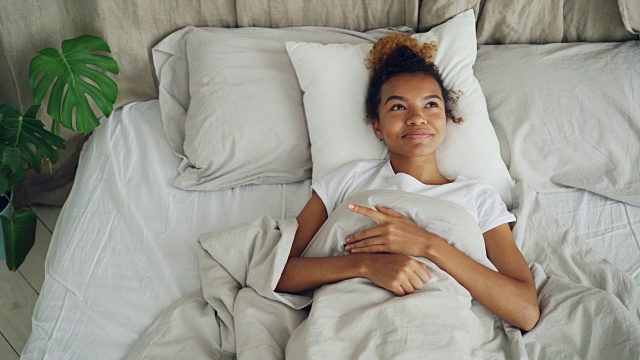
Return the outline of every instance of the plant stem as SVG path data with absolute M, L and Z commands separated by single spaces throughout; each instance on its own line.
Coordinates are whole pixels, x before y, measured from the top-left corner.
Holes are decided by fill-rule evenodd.
M 23 121 L 23 117 L 22 116 L 18 116 L 18 128 L 17 130 L 15 143 L 13 147 L 17 147 L 19 139 L 21 133 L 21 129 Z
M 53 120 L 51 128 L 51 132 L 55 135 L 59 135 L 60 131 L 60 122 L 54 119 Z

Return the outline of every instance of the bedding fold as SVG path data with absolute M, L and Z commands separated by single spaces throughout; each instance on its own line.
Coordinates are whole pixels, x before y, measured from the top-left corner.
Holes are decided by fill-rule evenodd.
M 523 184 L 516 186 L 518 222 L 514 230 L 516 240 L 530 264 L 536 283 L 542 315 L 538 326 L 523 336 L 519 330 L 505 323 L 472 298 L 468 291 L 430 261 L 420 258 L 435 274 L 422 290 L 400 298 L 366 279 L 356 278 L 322 286 L 313 293 L 294 295 L 278 293 L 274 290 L 286 262 L 297 226 L 296 219 L 276 220 L 268 216 L 220 232 L 201 235 L 198 257 L 203 293 L 193 294 L 166 311 L 140 340 L 126 359 L 164 359 L 177 352 L 169 346 L 202 347 L 193 354 L 214 354 L 214 358 L 258 358 L 280 359 L 373 357 L 378 358 L 456 358 L 535 359 L 578 357 L 591 359 L 610 358 L 638 358 L 640 354 L 640 315 L 638 301 L 640 285 L 599 258 L 568 231 L 562 231 L 539 205 L 536 194 Z M 481 233 L 466 210 L 450 203 L 420 195 L 386 190 L 374 190 L 358 194 L 341 204 L 329 217 L 301 256 L 344 256 L 343 240 L 346 235 L 372 225 L 372 220 L 345 209 L 348 203 L 370 206 L 380 204 L 393 208 L 429 230 L 442 236 L 471 257 L 490 267 Z M 187 338 L 178 330 L 184 328 L 196 338 Z
M 293 334 L 287 346 L 286 357 L 296 359 L 347 358 L 397 358 L 450 359 L 487 358 L 488 352 L 500 353 L 507 358 L 521 358 L 527 354 L 511 351 L 521 349 L 501 346 L 510 343 L 522 343 L 522 336 L 513 327 L 501 321 L 478 302 L 473 300 L 471 294 L 452 277 L 427 258 L 414 257 L 429 267 L 434 275 L 423 288 L 410 295 L 399 297 L 366 279 L 357 278 L 326 285 L 316 290 L 308 318 Z M 334 210 L 303 253 L 303 257 L 342 256 L 345 236 L 376 225 L 373 220 L 348 210 L 347 206 L 352 203 L 371 208 L 378 204 L 392 208 L 431 232 L 437 234 L 478 262 L 495 271 L 495 268 L 487 258 L 482 234 L 475 221 L 467 210 L 455 204 L 427 196 L 392 190 L 371 190 L 361 192 L 347 199 Z
M 213 353 L 222 358 L 254 358 L 258 353 L 262 359 L 284 359 L 284 347 L 291 333 L 304 318 L 305 311 L 296 309 L 306 306 L 310 300 L 308 297 L 277 293 L 273 291 L 286 262 L 297 226 L 296 219 L 275 220 L 268 215 L 251 222 L 242 224 L 221 232 L 202 234 L 199 239 L 198 259 L 202 288 L 202 292 L 185 297 L 158 319 L 128 354 L 127 359 L 174 359 L 174 352 L 163 349 L 179 342 L 181 337 L 177 331 L 166 331 L 166 329 L 195 328 L 219 328 L 218 332 L 205 333 L 201 335 L 193 334 L 194 338 L 187 341 L 189 345 L 200 349 L 186 354 L 202 354 Z M 205 302 L 210 309 L 208 316 L 197 316 L 189 315 L 200 310 L 197 305 Z M 182 316 L 172 317 L 178 308 Z M 194 359 L 202 358 L 195 355 Z

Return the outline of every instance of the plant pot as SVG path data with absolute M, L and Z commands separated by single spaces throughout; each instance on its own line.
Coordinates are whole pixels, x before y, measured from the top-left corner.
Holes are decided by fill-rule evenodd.
M 11 207 L 10 202 L 13 197 L 13 192 L 9 192 L 9 201 L 7 201 L 6 197 L 2 196 L 0 206 L 1 207 L 0 216 L 4 216 L 9 217 L 11 214 Z M 5 250 L 4 235 L 2 227 L 2 223 L 0 221 L 0 260 L 4 260 L 6 256 L 5 254 Z

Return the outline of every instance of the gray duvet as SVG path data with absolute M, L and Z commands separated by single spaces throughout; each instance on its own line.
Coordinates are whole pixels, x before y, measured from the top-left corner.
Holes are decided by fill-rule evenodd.
M 546 359 L 569 358 L 592 359 L 640 359 L 640 285 L 599 257 L 572 234 L 563 230 L 540 208 L 535 194 L 521 183 L 515 190 L 517 223 L 513 234 L 529 263 L 536 282 L 542 314 L 539 324 L 526 334 L 503 322 L 472 298 L 465 288 L 427 259 L 417 258 L 428 265 L 435 275 L 421 291 L 401 298 L 365 279 L 353 279 L 323 286 L 312 293 L 293 295 L 273 292 L 286 262 L 297 226 L 296 219 L 275 220 L 267 217 L 220 232 L 201 235 L 199 258 L 202 291 L 187 296 L 165 311 L 131 350 L 127 359 L 224 359 L 228 358 L 265 359 L 351 359 L 355 358 L 488 359 Z M 482 234 L 466 210 L 441 200 L 403 192 L 383 190 L 363 192 L 352 197 L 334 211 L 302 255 L 312 257 L 343 255 L 343 240 L 347 234 L 372 225 L 371 220 L 347 210 L 345 205 L 350 201 L 366 206 L 381 204 L 394 208 L 428 230 L 438 234 L 480 263 L 493 268 L 486 256 Z

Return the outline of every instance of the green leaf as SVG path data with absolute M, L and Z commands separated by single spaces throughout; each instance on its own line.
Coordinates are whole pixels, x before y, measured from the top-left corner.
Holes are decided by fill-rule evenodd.
M 20 153 L 20 162 L 23 159 L 28 163 L 30 168 L 39 173 L 41 170 L 41 161 L 43 157 L 50 159 L 54 164 L 58 159 L 58 149 L 65 149 L 66 143 L 64 139 L 47 131 L 41 121 L 34 118 L 38 111 L 39 106 L 31 107 L 24 116 L 21 116 L 16 108 L 8 104 L 0 105 L 0 113 L 3 117 L 0 121 L 0 144 L 9 147 L 16 148 Z M 4 155 L 16 155 L 15 151 Z M 12 161 L 11 165 L 15 165 L 15 160 Z M 8 166 L 7 162 L 0 160 Z
M 31 210 L 23 209 L 15 212 L 13 220 L 5 216 L 1 216 L 2 228 L 4 236 L 6 260 L 6 264 L 11 271 L 16 271 L 24 261 L 28 253 L 34 245 L 35 241 L 37 218 L 35 214 Z
M 24 117 L 25 118 L 32 119 L 36 119 L 37 117 L 38 112 L 40 108 L 40 105 L 33 105 L 25 112 Z
M 10 190 L 11 186 L 16 183 L 22 180 L 24 177 L 26 169 L 25 168 L 24 163 L 21 163 L 21 166 L 15 171 L 11 173 L 7 174 L 5 174 L 6 177 L 9 182 L 9 189 L 6 190 Z
M 19 149 L 12 147 L 10 147 L 0 144 L 0 163 L 4 164 L 14 172 L 21 166 L 21 154 Z
M 62 42 L 62 52 L 49 48 L 42 50 L 31 62 L 29 72 L 29 81 L 36 103 L 40 104 L 50 87 L 51 88 L 47 112 L 54 120 L 69 129 L 88 133 L 98 126 L 99 122 L 88 101 L 89 96 L 105 116 L 109 116 L 113 110 L 113 105 L 117 99 L 118 91 L 117 84 L 109 77 L 94 68 L 115 74 L 119 74 L 119 68 L 115 60 L 108 56 L 91 53 L 97 51 L 110 53 L 110 49 L 107 43 L 99 37 L 88 35 L 83 35 Z M 75 128 L 73 117 L 75 109 Z
M 9 190 L 10 186 L 10 185 L 9 181 L 4 173 L 0 172 L 0 192 L 4 194 L 5 193 Z
M 19 116 L 19 110 L 14 106 L 10 104 L 4 104 L 0 105 L 0 113 L 5 117 L 7 117 L 14 118 Z
M 12 139 L 14 139 L 16 131 L 15 129 L 12 129 L 5 125 L 4 117 L 5 119 L 5 113 L 10 113 L 12 106 L 8 104 L 2 104 L 0 107 L 0 143 L 4 144 L 8 144 L 13 143 Z M 19 112 L 18 115 L 19 117 Z

